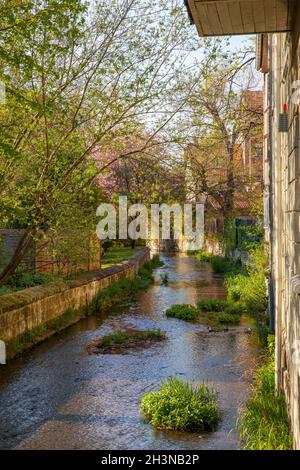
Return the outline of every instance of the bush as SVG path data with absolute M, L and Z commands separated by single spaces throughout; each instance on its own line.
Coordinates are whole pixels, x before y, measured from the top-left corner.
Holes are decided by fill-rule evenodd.
M 188 321 L 194 321 L 198 318 L 199 314 L 199 313 L 198 309 L 194 306 L 189 304 L 175 304 L 166 310 L 166 314 L 168 317 L 172 317 L 183 320 Z
M 232 265 L 232 263 L 224 257 L 218 256 L 213 256 L 211 260 L 212 267 L 214 272 L 217 273 L 224 273 L 231 269 Z
M 248 401 L 245 408 L 241 413 L 238 422 L 238 427 L 243 445 L 244 449 L 251 450 L 285 450 L 292 449 L 292 438 L 289 431 L 285 400 L 283 393 L 277 393 L 275 389 L 274 339 L 271 335 L 269 338 L 269 356 L 268 361 L 257 370 L 251 397 Z
M 244 304 L 241 302 L 234 302 L 234 303 L 228 300 L 227 299 L 227 304 L 225 308 L 225 312 L 231 315 L 240 315 L 244 312 L 245 308 Z
M 161 385 L 160 390 L 144 394 L 141 401 L 141 409 L 151 424 L 155 427 L 159 428 L 186 431 L 210 431 L 215 429 L 221 418 L 217 403 L 217 395 L 216 391 L 205 384 L 195 387 L 186 382 L 175 378 L 171 378 Z

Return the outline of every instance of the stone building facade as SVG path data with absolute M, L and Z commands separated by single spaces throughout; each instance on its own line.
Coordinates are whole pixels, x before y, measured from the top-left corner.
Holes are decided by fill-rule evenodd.
M 293 432 L 295 448 L 300 449 L 300 362 L 298 357 L 300 349 L 300 190 L 299 106 L 300 102 L 299 86 L 300 74 L 300 8 L 295 11 L 293 32 L 263 35 L 258 41 L 258 67 L 264 74 L 265 108 L 264 170 L 265 186 L 265 226 L 266 240 L 270 246 L 271 282 L 270 287 L 271 311 L 276 334 L 276 375 L 277 387 L 285 392 L 287 406 Z

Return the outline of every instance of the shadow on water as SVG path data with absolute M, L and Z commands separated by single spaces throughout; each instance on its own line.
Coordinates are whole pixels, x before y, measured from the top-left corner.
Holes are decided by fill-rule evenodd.
M 225 296 L 222 278 L 213 274 L 208 264 L 198 262 L 190 257 L 163 257 L 165 265 L 155 271 L 156 281 L 148 290 L 138 293 L 132 301 L 115 307 L 105 315 L 93 316 L 81 321 L 0 369 L 0 448 L 48 449 L 238 449 L 238 437 L 234 429 L 238 408 L 247 398 L 252 371 L 260 351 L 252 338 L 237 328 L 225 332 L 208 333 L 206 326 L 185 323 L 175 319 L 167 319 L 164 314 L 165 309 L 175 303 L 195 303 L 201 298 Z M 181 433 L 156 431 L 144 421 L 139 412 L 139 402 L 142 392 L 157 389 L 161 380 L 173 375 L 199 384 L 204 380 L 213 384 L 219 392 L 223 419 L 215 433 Z M 167 332 L 167 340 L 155 344 L 150 348 L 125 354 L 89 355 L 86 350 L 87 344 L 102 335 L 126 327 L 141 329 L 150 328 L 159 328 Z M 160 285 L 160 275 L 168 271 L 169 282 L 167 286 Z

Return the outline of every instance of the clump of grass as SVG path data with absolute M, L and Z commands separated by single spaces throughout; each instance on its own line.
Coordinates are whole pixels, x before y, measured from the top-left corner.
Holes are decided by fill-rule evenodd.
M 227 299 L 227 303 L 225 307 L 225 312 L 232 315 L 241 315 L 245 310 L 244 304 L 241 302 L 232 302 L 228 300 Z
M 197 306 L 201 312 L 221 312 L 225 311 L 227 304 L 226 300 L 214 299 L 203 299 L 197 303 Z
M 240 322 L 240 318 L 239 316 L 235 314 L 223 313 L 215 313 L 212 318 L 216 321 L 222 324 L 237 324 Z
M 239 430 L 243 448 L 247 450 L 287 450 L 292 449 L 292 437 L 289 430 L 284 394 L 276 392 L 275 387 L 274 341 L 274 337 L 269 337 L 269 356 L 267 362 L 258 369 L 256 373 L 255 381 L 250 399 L 248 401 L 244 410 L 242 410 L 238 421 L 238 430 Z
M 199 316 L 199 311 L 195 306 L 188 304 L 175 304 L 166 310 L 166 315 L 169 317 L 173 317 L 181 320 L 190 321 L 195 321 Z
M 114 332 L 101 338 L 101 340 L 96 344 L 97 348 L 106 350 L 109 349 L 123 347 L 131 347 L 136 346 L 147 341 L 159 341 L 165 339 L 166 335 L 159 329 L 152 330 L 138 331 L 137 330 L 121 332 L 123 331 L 118 330 Z
M 209 262 L 211 262 L 212 259 L 214 255 L 213 255 L 210 253 L 206 252 L 202 250 L 198 250 L 200 251 L 196 252 L 195 257 L 198 261 Z
M 219 323 L 224 324 L 238 324 L 240 321 L 240 316 L 244 308 L 238 303 L 231 303 L 226 300 L 214 299 L 205 299 L 198 302 L 197 306 L 201 314 L 207 316 L 212 320 Z
M 161 388 L 157 391 L 144 394 L 141 400 L 140 408 L 151 424 L 156 428 L 169 429 L 181 431 L 211 431 L 215 429 L 221 417 L 217 402 L 217 392 L 212 388 L 204 384 L 196 387 L 194 387 L 190 384 L 176 378 L 171 378 L 162 384 Z
M 161 283 L 163 285 L 168 285 L 169 281 L 169 277 L 168 273 L 164 273 L 160 275 Z

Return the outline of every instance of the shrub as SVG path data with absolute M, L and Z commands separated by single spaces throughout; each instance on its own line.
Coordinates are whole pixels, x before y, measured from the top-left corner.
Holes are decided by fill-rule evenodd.
M 195 258 L 199 261 L 207 262 L 211 262 L 212 259 L 214 255 L 213 255 L 210 253 L 206 252 L 202 250 L 200 250 L 195 254 Z
M 216 391 L 205 384 L 195 387 L 188 383 L 175 378 L 171 378 L 161 385 L 160 390 L 144 394 L 141 400 L 141 409 L 149 421 L 154 427 L 168 429 L 184 431 L 210 431 L 215 429 L 221 418 L 217 403 L 217 395 Z
M 285 400 L 283 393 L 277 393 L 275 389 L 274 339 L 270 336 L 269 343 L 269 351 L 270 355 L 267 362 L 257 370 L 254 384 L 251 396 L 247 403 L 245 408 L 241 413 L 238 422 L 238 428 L 244 449 L 251 450 L 285 450 L 292 449 L 292 438 L 289 431 Z
M 234 303 L 228 300 L 227 299 L 227 304 L 225 308 L 225 312 L 231 315 L 240 315 L 244 312 L 245 308 L 244 304 L 241 302 L 234 302 Z
M 261 245 L 250 251 L 250 258 L 247 264 L 245 273 L 241 273 L 234 275 L 232 273 L 226 276 L 227 297 L 229 301 L 234 302 L 239 301 L 247 313 L 257 315 L 267 310 L 268 302 L 266 284 L 266 274 L 265 272 L 268 265 L 268 258 L 263 246 Z
M 224 257 L 218 256 L 213 256 L 211 260 L 212 267 L 214 272 L 217 273 L 224 273 L 228 271 L 231 267 L 231 262 Z
M 199 314 L 199 313 L 198 309 L 194 306 L 189 304 L 175 304 L 166 310 L 166 314 L 168 317 L 172 317 L 183 320 L 188 321 L 194 321 L 198 318 Z

